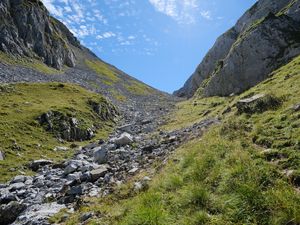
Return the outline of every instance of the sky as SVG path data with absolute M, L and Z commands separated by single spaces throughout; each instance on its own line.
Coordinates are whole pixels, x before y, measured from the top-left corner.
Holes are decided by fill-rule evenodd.
M 101 59 L 117 67 L 132 76 L 158 89 L 171 93 L 175 90 L 179 89 L 194 71 L 207 52 L 213 45 L 217 37 L 233 26 L 239 17 L 257 1 L 255 0 L 132 0 L 43 0 L 45 5 L 53 16 L 62 21 L 85 46 L 89 48 Z

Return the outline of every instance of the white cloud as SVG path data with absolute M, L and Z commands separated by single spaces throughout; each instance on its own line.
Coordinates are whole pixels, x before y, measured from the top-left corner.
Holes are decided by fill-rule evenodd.
M 149 0 L 149 2 L 153 5 L 156 10 L 168 16 L 169 16 L 175 20 L 179 23 L 184 24 L 188 24 L 195 23 L 195 13 L 198 8 L 198 5 L 197 0 Z
M 116 37 L 116 34 L 110 31 L 108 32 L 106 32 L 100 35 L 98 35 L 97 34 L 96 39 L 100 40 L 101 39 L 105 39 L 113 37 Z
M 204 10 L 200 12 L 200 14 L 204 19 L 211 20 L 212 19 L 211 15 L 211 11 L 205 10 L 207 11 Z

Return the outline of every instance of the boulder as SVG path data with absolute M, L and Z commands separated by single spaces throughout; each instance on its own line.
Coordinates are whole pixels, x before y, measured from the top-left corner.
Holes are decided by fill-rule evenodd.
M 281 100 L 275 96 L 262 94 L 258 94 L 251 97 L 239 100 L 236 104 L 237 110 L 238 108 L 238 113 L 246 113 L 250 114 L 257 113 L 261 113 L 268 110 L 277 108 L 277 107 L 281 105 Z
M 12 191 L 20 190 L 21 189 L 25 188 L 25 184 L 21 182 L 19 183 L 14 183 L 9 186 L 9 190 Z
M 22 212 L 26 209 L 26 205 L 23 204 L 19 202 L 18 202 L 15 201 L 11 202 L 6 205 L 1 205 L 0 208 L 0 224 L 3 225 L 7 225 L 13 223 Z
M 55 203 L 47 203 L 43 204 L 35 204 L 29 207 L 24 211 L 21 214 L 15 222 L 15 224 L 26 224 L 30 225 L 45 224 L 49 224 L 48 219 L 52 216 L 56 214 L 61 210 L 65 208 L 65 207 L 66 206 Z
M 36 171 L 40 168 L 44 166 L 53 164 L 53 162 L 49 160 L 41 159 L 39 160 L 35 160 L 29 164 L 29 168 L 34 171 Z
M 95 148 L 94 151 L 94 161 L 99 164 L 102 164 L 107 163 L 108 158 L 108 154 L 107 156 L 108 152 L 107 149 L 103 147 L 97 147 L 99 148 Z
M 133 142 L 133 137 L 128 133 L 125 132 L 121 134 L 121 136 L 115 139 L 114 140 L 115 144 L 119 146 L 124 146 L 129 144 Z
M 67 191 L 67 195 L 76 195 L 74 196 L 78 195 L 82 195 L 83 194 L 83 190 L 81 186 L 80 185 L 78 186 L 74 186 L 70 188 L 71 189 Z
M 104 177 L 105 175 L 108 171 L 108 169 L 104 166 L 95 170 L 90 171 L 90 176 L 91 174 L 92 181 L 97 181 L 100 177 Z
M 66 175 L 70 174 L 74 172 L 78 169 L 78 165 L 73 163 L 70 164 L 65 168 L 64 173 Z
M 20 175 L 15 177 L 14 177 L 12 181 L 10 182 L 13 183 L 24 183 L 26 181 L 27 177 L 22 175 Z

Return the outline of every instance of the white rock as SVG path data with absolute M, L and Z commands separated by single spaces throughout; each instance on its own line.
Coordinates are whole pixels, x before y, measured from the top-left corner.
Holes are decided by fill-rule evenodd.
M 115 144 L 117 144 L 119 146 L 124 146 L 129 144 L 133 142 L 133 137 L 129 134 L 125 132 L 124 132 L 120 137 L 115 139 Z
M 134 174 L 138 171 L 138 167 L 137 169 L 136 167 L 132 169 L 128 172 L 130 174 Z
M 4 158 L 4 154 L 1 150 L 0 153 L 0 161 L 3 161 L 5 157 Z
M 102 167 L 95 170 L 93 170 L 90 172 L 92 180 L 95 181 L 99 179 L 100 177 L 104 177 L 107 172 L 108 171 L 106 166 L 102 166 Z
M 62 146 L 58 146 L 54 148 L 54 151 L 66 151 L 70 149 L 67 147 Z

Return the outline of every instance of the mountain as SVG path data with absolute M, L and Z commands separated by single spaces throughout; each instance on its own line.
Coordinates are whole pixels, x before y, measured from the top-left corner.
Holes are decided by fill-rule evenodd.
M 21 82 L 47 82 L 51 81 L 75 83 L 90 90 L 102 93 L 113 101 L 121 102 L 126 102 L 146 96 L 168 96 L 165 94 L 152 88 L 128 75 L 122 71 L 100 59 L 88 49 L 83 46 L 79 42 L 63 23 L 52 17 L 41 1 L 37 0 L 1 0 L 0 5 L 0 83 Z
M 70 145 L 74 146 L 86 144 L 91 141 L 107 138 L 110 133 L 117 127 L 119 120 L 142 121 L 147 119 L 151 121 L 154 115 L 153 111 L 158 111 L 157 115 L 166 112 L 166 108 L 173 104 L 174 98 L 139 81 L 113 66 L 103 61 L 79 42 L 63 23 L 52 17 L 41 1 L 37 0 L 0 0 L 0 7 L 0 145 L 0 182 L 5 181 L 22 170 L 27 174 L 30 161 L 42 158 L 57 161 L 63 160 L 71 155 L 74 150 Z M 55 151 L 56 147 L 62 147 L 69 150 L 65 151 Z
M 214 45 L 206 55 L 196 70 L 180 90 L 174 92 L 175 95 L 182 97 L 191 97 L 197 92 L 205 96 L 226 96 L 240 93 L 246 90 L 267 78 L 271 71 L 287 63 L 296 56 L 300 54 L 300 1 L 296 0 L 259 0 L 239 19 L 235 26 L 219 37 Z

